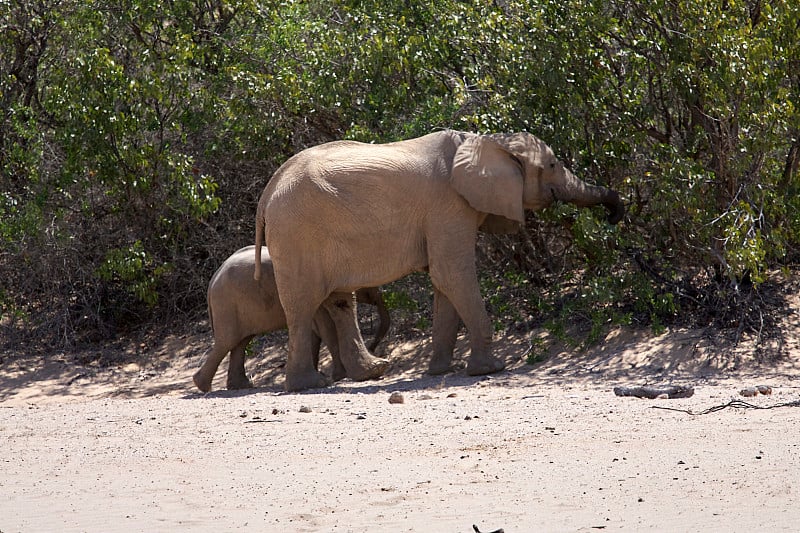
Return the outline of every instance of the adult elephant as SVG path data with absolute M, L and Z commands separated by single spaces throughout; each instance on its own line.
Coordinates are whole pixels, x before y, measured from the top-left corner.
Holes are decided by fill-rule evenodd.
M 325 380 L 312 363 L 312 320 L 316 309 L 332 294 L 337 304 L 329 306 L 340 338 L 340 349 L 347 348 L 352 352 L 340 354 L 349 374 L 365 379 L 381 376 L 387 364 L 368 353 L 359 334 L 350 292 L 362 287 L 383 285 L 414 271 L 428 270 L 434 287 L 434 354 L 428 370 L 432 373 L 446 372 L 450 367 L 460 316 L 468 329 L 471 351 L 466 371 L 473 376 L 503 370 L 505 362 L 491 353 L 492 328 L 478 286 L 475 255 L 476 235 L 481 226 L 517 227 L 524 222 L 524 209 L 541 209 L 558 200 L 581 206 L 605 205 L 610 223 L 618 223 L 625 213 L 618 193 L 603 187 L 590 185 L 576 178 L 541 140 L 528 133 L 481 135 L 447 130 L 400 142 L 378 145 L 346 141 L 328 143 L 299 152 L 277 170 L 260 197 L 256 218 L 256 256 L 263 238 L 271 250 L 277 285 L 289 327 L 289 351 L 286 369 L 286 389 L 293 390 L 324 386 Z

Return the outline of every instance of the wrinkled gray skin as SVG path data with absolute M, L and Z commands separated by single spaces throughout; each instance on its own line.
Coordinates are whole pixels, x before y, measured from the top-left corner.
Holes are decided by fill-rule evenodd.
M 504 360 L 491 352 L 492 327 L 478 286 L 475 251 L 478 228 L 498 232 L 514 231 L 524 222 L 525 210 L 538 210 L 560 200 L 584 207 L 602 204 L 609 210 L 608 221 L 615 224 L 624 217 L 624 206 L 617 192 L 578 180 L 542 141 L 528 133 L 484 135 L 444 130 L 415 139 L 379 145 L 345 141 L 327 143 L 296 154 L 275 173 L 260 197 L 256 218 L 256 245 L 264 239 L 272 254 L 278 291 L 286 313 L 289 332 L 289 351 L 286 369 L 286 389 L 295 390 L 324 386 L 327 382 L 314 366 L 312 325 L 316 309 L 327 300 L 339 335 L 342 361 L 349 375 L 365 379 L 380 377 L 387 367 L 386 361 L 371 356 L 362 342 L 353 308 L 344 296 L 361 287 L 379 286 L 400 278 L 413 271 L 428 271 L 434 288 L 433 357 L 428 370 L 433 374 L 450 370 L 460 316 L 469 333 L 471 351 L 466 372 L 474 376 L 503 370 Z
M 220 267 L 210 281 L 207 294 L 209 318 L 214 334 L 214 347 L 193 378 L 195 384 L 202 392 L 208 392 L 219 365 L 226 355 L 230 353 L 229 367 L 226 386 L 228 390 L 248 388 L 253 386 L 245 371 L 245 349 L 254 336 L 286 327 L 286 318 L 279 300 L 270 257 L 266 248 L 262 249 L 261 260 L 262 277 L 257 282 L 254 278 L 255 262 L 254 246 L 248 246 L 232 254 Z M 313 331 L 315 336 L 313 354 L 316 367 L 318 364 L 320 345 L 323 340 L 331 352 L 333 360 L 333 380 L 343 379 L 346 373 L 339 357 L 338 340 L 334 325 L 327 311 L 321 309 L 315 314 Z M 375 288 L 357 290 L 357 302 L 376 305 L 381 323 L 368 350 L 374 350 L 388 331 L 390 319 L 379 290 Z

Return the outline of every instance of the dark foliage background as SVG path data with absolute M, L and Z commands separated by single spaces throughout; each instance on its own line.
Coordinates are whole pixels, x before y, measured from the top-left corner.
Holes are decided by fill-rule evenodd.
M 608 227 L 598 213 L 559 206 L 529 216 L 526 229 L 518 235 L 480 239 L 482 286 L 498 328 L 544 326 L 562 336 L 576 320 L 590 343 L 610 324 L 635 322 L 656 327 L 687 320 L 727 328 L 739 335 L 768 328 L 774 307 L 762 294 L 769 273 L 795 265 L 800 241 L 800 3 L 788 0 L 656 0 L 645 3 L 623 0 L 443 1 L 390 0 L 378 3 L 349 1 L 97 0 L 0 0 L 0 335 L 4 347 L 71 346 L 118 337 L 143 327 L 204 316 L 206 282 L 226 256 L 253 240 L 254 203 L 273 171 L 292 154 L 310 145 L 341 138 L 380 142 L 422 135 L 440 127 L 481 132 L 529 130 L 544 140 L 585 180 L 616 188 L 624 195 L 630 213 L 619 227 Z M 426 278 L 417 275 L 387 288 L 390 306 L 413 315 L 416 326 L 425 328 Z

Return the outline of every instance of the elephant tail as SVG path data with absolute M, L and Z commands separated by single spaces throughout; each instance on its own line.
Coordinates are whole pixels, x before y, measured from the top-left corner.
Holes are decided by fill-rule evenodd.
M 255 265 L 254 280 L 261 280 L 261 248 L 264 241 L 264 228 L 263 219 L 261 215 L 261 206 L 259 205 L 258 211 L 256 217 L 255 251 Z
M 207 309 L 208 314 L 209 318 L 209 322 L 212 330 L 212 336 L 214 335 L 215 331 L 212 307 L 209 302 Z

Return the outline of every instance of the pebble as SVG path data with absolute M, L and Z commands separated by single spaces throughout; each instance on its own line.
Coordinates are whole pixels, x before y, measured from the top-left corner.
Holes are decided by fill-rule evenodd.
M 311 413 L 312 411 L 313 410 L 309 407 L 304 405 L 300 407 L 299 412 L 304 413 Z
M 402 404 L 406 401 L 402 393 L 398 392 L 393 392 L 390 396 L 388 400 L 389 404 Z

